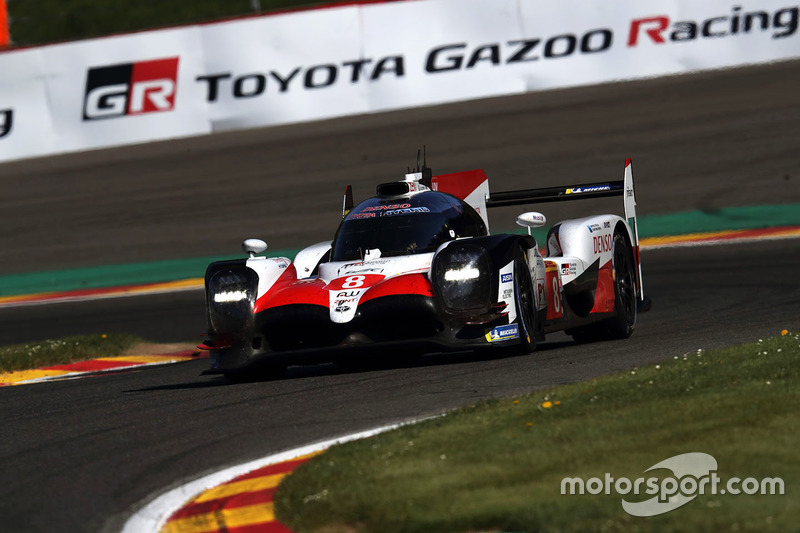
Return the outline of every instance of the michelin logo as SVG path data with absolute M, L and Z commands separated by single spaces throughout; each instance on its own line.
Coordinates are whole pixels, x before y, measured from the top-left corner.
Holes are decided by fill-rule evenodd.
M 504 326 L 498 326 L 486 334 L 485 337 L 488 342 L 495 342 L 515 339 L 519 338 L 519 331 L 517 323 Z

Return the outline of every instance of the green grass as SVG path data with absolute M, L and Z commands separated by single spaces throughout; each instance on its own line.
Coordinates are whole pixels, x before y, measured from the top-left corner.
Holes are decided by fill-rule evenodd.
M 13 45 L 30 45 L 89 38 L 124 32 L 144 30 L 162 27 L 203 22 L 256 13 L 255 6 L 260 6 L 260 13 L 288 8 L 302 7 L 325 3 L 311 0 L 239 0 L 88 0 L 11 0 L 7 2 L 10 21 L 10 29 Z
M 72 336 L 62 339 L 44 341 L 0 347 L 0 373 L 23 370 L 87 360 L 96 358 L 120 355 L 133 346 L 144 341 L 137 336 L 125 334 L 112 334 L 106 335 L 97 334 L 91 335 Z
M 296 532 L 380 531 L 386 532 L 515 531 L 800 531 L 800 462 L 796 461 L 800 442 L 800 335 L 789 334 L 754 343 L 711 352 L 684 354 L 661 364 L 515 398 L 498 400 L 468 407 L 442 417 L 334 448 L 302 466 L 282 483 L 276 496 L 277 517 Z M 658 474 L 643 472 L 662 460 L 687 452 L 703 452 L 716 457 L 720 479 L 779 477 L 785 481 L 786 496 L 703 495 L 674 511 L 648 518 L 630 516 L 621 508 L 621 495 L 561 495 L 561 480 L 566 477 L 603 478 L 605 473 L 633 480 Z M 625 496 L 630 501 L 642 501 L 652 496 Z

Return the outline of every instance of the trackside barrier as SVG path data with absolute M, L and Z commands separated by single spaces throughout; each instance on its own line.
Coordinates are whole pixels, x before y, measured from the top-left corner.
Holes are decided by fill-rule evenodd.
M 109 37 L 0 53 L 0 161 L 197 135 L 242 128 L 292 123 L 480 98 L 761 63 L 800 57 L 799 5 L 783 0 L 658 0 L 642 1 L 564 0 L 399 0 L 391 2 L 345 5 Z

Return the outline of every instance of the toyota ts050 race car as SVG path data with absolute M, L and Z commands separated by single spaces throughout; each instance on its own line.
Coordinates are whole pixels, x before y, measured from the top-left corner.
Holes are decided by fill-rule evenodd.
M 376 357 L 397 346 L 423 353 L 498 347 L 513 352 L 530 353 L 546 333 L 563 330 L 578 341 L 630 337 L 639 311 L 646 309 L 638 247 L 632 165 L 627 160 L 623 180 L 558 187 L 491 193 L 485 173 L 481 169 L 433 177 L 425 163 L 399 181 L 377 185 L 377 195 L 353 206 L 351 186 L 346 187 L 342 221 L 333 239 L 301 250 L 294 258 L 256 256 L 267 248 L 265 241 L 249 238 L 242 245 L 249 258 L 211 263 L 205 275 L 208 339 L 199 347 L 210 350 L 211 373 L 221 373 L 235 380 L 284 371 L 286 365 L 315 363 L 361 353 Z M 529 228 L 546 224 L 543 213 L 523 212 L 516 223 L 528 228 L 528 234 L 489 234 L 488 208 L 615 196 L 623 196 L 624 216 L 605 214 L 558 222 L 548 232 L 545 258 Z

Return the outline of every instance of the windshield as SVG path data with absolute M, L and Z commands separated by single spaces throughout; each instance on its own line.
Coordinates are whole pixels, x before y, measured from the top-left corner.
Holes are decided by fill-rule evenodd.
M 460 237 L 487 234 L 485 225 L 479 215 L 469 206 L 452 196 L 436 192 L 425 192 L 403 199 L 390 201 L 372 198 L 356 206 L 340 225 L 333 244 L 333 261 L 346 261 L 363 258 L 367 250 L 379 249 L 383 257 L 433 252 L 444 242 Z

